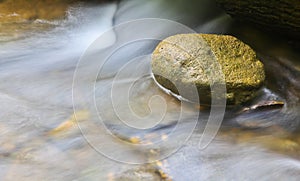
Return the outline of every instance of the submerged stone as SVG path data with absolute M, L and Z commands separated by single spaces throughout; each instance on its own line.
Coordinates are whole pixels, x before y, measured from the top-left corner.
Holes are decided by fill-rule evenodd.
M 263 64 L 258 60 L 255 52 L 250 47 L 233 36 L 208 34 L 181 34 L 169 37 L 159 43 L 152 55 L 152 71 L 157 82 L 165 88 L 171 90 L 173 93 L 178 94 L 185 98 L 198 102 L 199 97 L 201 104 L 211 104 L 211 87 L 219 85 L 226 85 L 226 91 L 224 95 L 227 100 L 227 104 L 239 104 L 247 101 L 254 97 L 256 92 L 263 84 L 265 77 Z M 196 92 L 191 91 L 193 86 L 196 87 L 198 95 L 191 95 Z

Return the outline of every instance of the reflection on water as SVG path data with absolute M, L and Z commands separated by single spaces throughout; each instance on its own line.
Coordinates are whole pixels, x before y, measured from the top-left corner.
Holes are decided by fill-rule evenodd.
M 271 38 L 267 35 L 250 27 L 235 29 L 230 18 L 218 10 L 211 1 L 205 0 L 186 3 L 185 1 L 164 1 L 158 0 L 150 1 L 131 0 L 97 7 L 78 7 L 71 10 L 66 20 L 36 22 L 25 24 L 10 24 L 1 26 L 0 47 L 0 103 L 0 180 L 140 180 L 155 180 L 172 178 L 176 180 L 216 180 L 222 178 L 226 180 L 261 180 L 278 179 L 299 180 L 300 174 L 299 152 L 300 136 L 297 132 L 299 128 L 299 55 L 287 46 L 283 40 Z M 108 62 L 99 77 L 93 74 L 100 62 L 95 58 L 105 54 L 111 45 L 118 43 L 124 35 L 117 31 L 108 35 L 103 45 L 91 55 L 91 61 L 85 62 L 77 68 L 83 73 L 76 79 L 80 82 L 80 92 L 74 91 L 76 101 L 72 101 L 72 86 L 74 72 L 80 57 L 89 45 L 103 32 L 115 24 L 119 24 L 129 20 L 146 17 L 153 18 L 168 18 L 185 24 L 199 32 L 232 33 L 244 40 L 256 49 L 266 66 L 267 84 L 257 102 L 264 100 L 276 100 L 285 102 L 285 106 L 274 109 L 256 109 L 249 112 L 241 113 L 242 107 L 227 110 L 222 127 L 214 141 L 204 150 L 200 150 L 198 146 L 210 110 L 201 109 L 198 123 L 190 139 L 186 142 L 177 143 L 190 132 L 195 125 L 194 115 L 198 116 L 199 107 L 182 102 L 166 94 L 157 87 L 151 78 L 149 66 L 149 57 L 141 57 L 135 60 L 141 64 L 128 65 L 118 79 L 114 79 L 121 67 L 134 57 L 149 54 L 158 41 L 147 41 L 137 42 L 126 46 L 111 58 L 113 63 Z M 121 123 L 113 108 L 114 105 L 122 116 L 130 118 L 131 111 L 143 118 L 139 126 L 149 127 L 155 125 L 164 107 L 166 108 L 163 121 L 151 128 L 143 130 L 133 129 Z M 116 156 L 120 160 L 132 161 L 137 158 L 146 162 L 154 161 L 162 155 L 172 152 L 179 145 L 183 147 L 174 154 L 161 161 L 143 165 L 123 164 L 112 160 L 97 151 L 101 150 Z M 111 101 L 111 86 L 117 86 L 113 93 L 120 96 L 115 105 Z M 145 74 L 141 79 L 135 81 L 126 78 L 135 73 Z M 134 82 L 129 93 L 129 102 L 124 97 L 124 88 Z M 140 35 L 149 30 L 144 27 L 138 27 Z M 177 123 L 182 108 L 184 112 L 181 123 Z M 73 106 L 79 111 L 73 116 Z M 136 120 L 131 119 L 129 124 L 136 124 Z M 159 146 L 150 143 L 167 143 Z M 146 118 L 151 112 L 155 117 Z M 156 94 L 161 97 L 152 99 Z M 126 110 L 129 103 L 131 110 Z M 95 89 L 95 97 L 91 96 Z M 152 27 L 157 30 L 162 27 Z M 100 119 L 106 124 L 101 124 Z

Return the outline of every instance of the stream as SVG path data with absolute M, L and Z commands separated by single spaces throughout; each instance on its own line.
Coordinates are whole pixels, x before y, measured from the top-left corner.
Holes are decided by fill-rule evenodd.
M 183 180 L 300 180 L 300 56 L 299 51 L 278 35 L 264 32 L 250 25 L 237 22 L 223 12 L 211 0 L 193 0 L 188 2 L 181 0 L 124 0 L 122 1 L 90 6 L 83 4 L 69 8 L 66 19 L 49 21 L 38 19 L 30 22 L 8 23 L 0 26 L 0 180 Z M 203 108 L 167 94 L 157 86 L 152 77 L 150 62 L 152 53 L 159 41 L 175 33 L 207 33 L 232 34 L 248 44 L 254 49 L 265 66 L 267 76 L 265 85 L 256 99 L 244 105 L 223 109 L 222 122 L 212 122 L 213 108 Z M 263 106 L 265 102 L 284 102 L 284 105 Z M 216 110 L 222 113 L 222 108 L 217 106 Z M 247 109 L 257 105 L 263 105 L 253 109 Z M 216 127 L 206 132 L 209 126 Z M 201 140 L 205 142 L 201 147 Z

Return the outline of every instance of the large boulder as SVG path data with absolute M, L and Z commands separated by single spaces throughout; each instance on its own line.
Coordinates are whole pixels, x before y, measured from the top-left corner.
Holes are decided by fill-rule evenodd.
M 201 104 L 210 104 L 211 100 L 211 85 L 226 84 L 227 91 L 226 94 L 227 104 L 239 104 L 247 101 L 254 97 L 257 91 L 263 84 L 265 77 L 263 64 L 258 60 L 256 54 L 249 46 L 232 36 L 225 35 L 203 34 L 180 34 L 167 38 L 159 43 L 152 55 L 152 71 L 157 82 L 165 88 L 171 90 L 174 94 L 179 94 L 183 97 L 189 99 L 194 99 L 194 96 L 190 89 L 194 84 L 197 89 Z
M 300 39 L 300 0 L 216 0 L 223 9 L 230 15 L 234 18 L 239 20 L 253 23 L 265 29 L 274 30 L 288 36 Z

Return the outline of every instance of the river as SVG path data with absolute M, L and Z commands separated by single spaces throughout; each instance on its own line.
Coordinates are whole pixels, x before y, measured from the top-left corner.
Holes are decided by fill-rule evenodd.
M 65 19 L 49 21 L 40 19 L 30 22 L 0 25 L 0 113 L 0 180 L 177 180 L 300 180 L 300 136 L 299 132 L 300 114 L 300 60 L 300 55 L 296 48 L 291 47 L 285 39 L 259 30 L 252 26 L 236 22 L 223 12 L 210 0 L 195 0 L 188 2 L 181 0 L 170 1 L 156 0 L 124 0 L 124 1 L 91 6 L 83 5 L 71 7 Z M 214 111 L 178 99 L 161 90 L 152 79 L 150 65 L 151 53 L 160 40 L 174 34 L 195 32 L 231 34 L 241 39 L 255 49 L 265 66 L 267 80 L 257 99 L 242 107 L 227 108 L 221 125 L 216 134 L 205 131 L 208 125 L 215 126 L 209 115 Z M 265 105 L 245 112 L 245 108 L 261 104 Z M 272 102 L 284 102 L 284 105 L 266 105 Z M 204 146 L 200 144 L 203 139 L 208 141 Z

